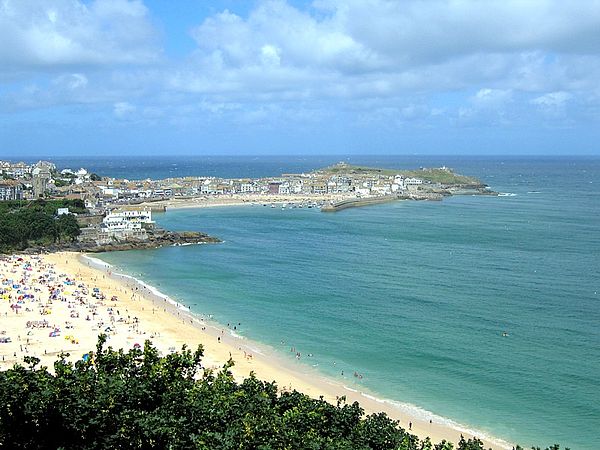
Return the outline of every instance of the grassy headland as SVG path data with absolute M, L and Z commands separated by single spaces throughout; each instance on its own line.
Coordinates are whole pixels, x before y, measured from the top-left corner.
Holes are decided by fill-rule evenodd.
M 476 186 L 481 186 L 484 184 L 479 179 L 455 173 L 452 169 L 446 168 L 424 168 L 417 170 L 407 170 L 383 168 L 377 168 L 341 163 L 314 171 L 317 173 L 336 175 L 357 175 L 372 176 L 376 175 L 389 176 L 401 175 L 406 178 L 418 178 L 431 183 L 437 183 L 445 185 Z

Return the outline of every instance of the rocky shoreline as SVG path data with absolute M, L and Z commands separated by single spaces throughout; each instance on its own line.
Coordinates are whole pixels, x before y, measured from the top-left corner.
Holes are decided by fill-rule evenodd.
M 116 240 L 108 244 L 99 244 L 90 241 L 53 244 L 37 247 L 31 247 L 22 252 L 30 254 L 62 252 L 64 251 L 94 253 L 157 248 L 167 246 L 178 246 L 211 243 L 218 243 L 222 242 L 220 239 L 201 232 L 188 231 L 178 232 L 163 230 L 155 230 L 147 234 L 149 239 L 143 240 L 137 240 L 133 239 L 123 240 Z

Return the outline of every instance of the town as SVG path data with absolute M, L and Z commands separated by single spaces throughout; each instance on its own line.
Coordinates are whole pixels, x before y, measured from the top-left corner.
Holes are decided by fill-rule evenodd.
M 255 179 L 247 178 L 189 177 L 139 180 L 117 179 L 93 173 L 85 169 L 59 168 L 52 162 L 44 161 L 28 164 L 22 162 L 0 161 L 0 200 L 26 200 L 53 199 L 76 200 L 82 201 L 88 213 L 77 216 L 81 230 L 80 241 L 104 245 L 120 241 L 151 241 L 156 235 L 152 212 L 164 212 L 167 208 L 251 204 L 288 208 L 321 208 L 322 212 L 400 199 L 427 200 L 439 200 L 444 196 L 468 193 L 487 194 L 493 193 L 477 179 L 456 174 L 447 167 L 412 170 L 380 169 L 355 166 L 343 162 L 313 172 Z M 60 208 L 56 214 L 69 214 L 68 208 Z

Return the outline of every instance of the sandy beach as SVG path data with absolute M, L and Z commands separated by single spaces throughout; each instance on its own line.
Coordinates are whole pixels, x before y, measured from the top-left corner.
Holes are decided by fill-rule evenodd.
M 321 204 L 345 200 L 357 197 L 352 193 L 346 194 L 291 194 L 287 195 L 279 194 L 240 194 L 218 195 L 179 198 L 175 197 L 170 199 L 144 203 L 136 205 L 140 207 L 149 206 L 164 206 L 168 209 L 201 208 L 206 207 L 238 206 L 249 205 L 269 205 L 274 204 L 279 205 L 286 204 L 303 205 Z
M 73 253 L 57 253 L 49 255 L 33 256 L 16 255 L 0 257 L 0 363 L 4 370 L 16 363 L 22 363 L 25 356 L 35 356 L 41 359 L 43 365 L 51 367 L 59 353 L 68 352 L 72 360 L 81 359 L 86 352 L 95 349 L 98 335 L 103 333 L 108 335 L 107 344 L 115 348 L 130 349 L 148 339 L 164 354 L 178 350 L 184 345 L 194 349 L 201 343 L 204 349 L 203 367 L 218 369 L 231 358 L 236 362 L 232 370 L 239 380 L 254 371 L 260 379 L 276 382 L 280 389 L 295 389 L 314 397 L 321 396 L 334 403 L 339 396 L 346 396 L 348 402 L 358 401 L 367 413 L 384 411 L 406 428 L 412 423 L 412 432 L 421 437 L 430 436 L 435 444 L 443 439 L 458 442 L 462 433 L 466 438 L 474 436 L 473 432 L 460 426 L 452 427 L 425 413 L 416 411 L 412 414 L 387 402 L 379 400 L 367 393 L 349 389 L 339 383 L 316 374 L 311 368 L 300 363 L 295 365 L 262 346 L 236 335 L 236 324 L 221 325 L 200 314 L 191 314 L 186 307 L 171 300 L 152 287 L 144 284 L 133 278 L 113 273 L 110 267 L 97 260 Z M 488 448 L 512 448 L 508 443 L 497 442 L 478 435 Z

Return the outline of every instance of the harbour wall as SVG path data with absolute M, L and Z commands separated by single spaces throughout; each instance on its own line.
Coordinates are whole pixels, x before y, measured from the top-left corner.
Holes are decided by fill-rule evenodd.
M 322 212 L 334 212 L 349 208 L 356 207 L 366 206 L 383 203 L 394 201 L 403 198 L 396 195 L 387 195 L 389 196 L 370 197 L 364 198 L 360 198 L 345 200 L 335 203 L 328 205 L 324 205 L 321 209 Z

